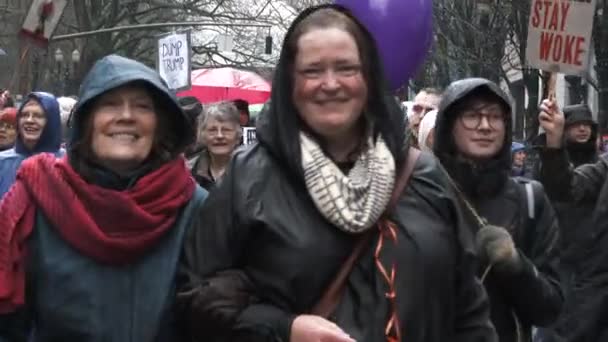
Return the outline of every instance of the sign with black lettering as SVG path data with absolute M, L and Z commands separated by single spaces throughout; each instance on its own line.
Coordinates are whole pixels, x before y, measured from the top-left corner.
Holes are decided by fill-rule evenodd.
M 243 131 L 242 144 L 245 145 L 249 145 L 254 143 L 257 141 L 256 134 L 256 128 L 254 127 L 243 127 Z
M 167 83 L 170 89 L 177 91 L 189 90 L 191 87 L 191 40 L 190 31 L 176 33 L 172 33 L 161 36 L 158 41 L 157 69 L 160 75 Z
M 529 66 L 551 72 L 559 72 L 574 75 L 583 75 L 589 70 L 590 50 L 592 45 L 591 36 L 596 5 L 596 0 L 531 0 L 531 7 L 527 45 L 527 58 Z

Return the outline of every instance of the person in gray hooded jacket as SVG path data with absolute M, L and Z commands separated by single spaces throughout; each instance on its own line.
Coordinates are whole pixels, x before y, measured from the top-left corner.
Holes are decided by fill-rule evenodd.
M 434 151 L 459 191 L 463 211 L 469 214 L 471 228 L 476 234 L 481 276 L 490 298 L 491 317 L 501 341 L 531 341 L 532 326 L 548 326 L 558 317 L 563 301 L 556 270 L 558 259 L 558 228 L 554 212 L 539 182 L 510 177 L 511 155 L 511 106 L 509 100 L 496 84 L 485 79 L 473 78 L 454 82 L 445 91 L 437 119 Z

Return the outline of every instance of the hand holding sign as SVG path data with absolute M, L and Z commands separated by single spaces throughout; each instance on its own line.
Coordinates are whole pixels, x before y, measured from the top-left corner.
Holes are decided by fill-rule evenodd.
M 561 111 L 557 103 L 554 99 L 544 99 L 540 106 L 539 122 L 541 126 L 545 131 L 547 142 L 547 147 L 552 148 L 561 148 L 565 123 L 564 115 Z

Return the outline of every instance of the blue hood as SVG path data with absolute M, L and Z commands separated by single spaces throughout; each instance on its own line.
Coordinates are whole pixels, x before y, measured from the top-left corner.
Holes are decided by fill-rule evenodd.
M 183 150 L 194 141 L 195 130 L 179 105 L 175 95 L 156 71 L 137 61 L 116 55 L 109 55 L 97 61 L 87 75 L 81 85 L 78 103 L 74 107 L 70 121 L 71 130 L 68 142 L 69 153 L 73 152 L 72 148 L 82 137 L 82 125 L 90 111 L 90 107 L 98 97 L 112 90 L 131 83 L 143 83 L 153 94 L 153 98 L 156 104 L 162 107 L 167 114 L 172 115 L 171 119 L 175 124 L 178 140 L 175 145 L 177 149 Z
M 28 150 L 24 145 L 19 135 L 14 148 L 6 151 L 0 152 L 0 198 L 7 192 L 15 181 L 17 171 L 24 160 L 36 154 L 47 152 L 52 153 L 59 157 L 64 154 L 64 150 L 60 148 L 62 134 L 61 133 L 61 125 L 59 105 L 56 99 L 52 94 L 41 92 L 33 92 L 25 98 L 17 113 L 17 119 L 21 114 L 25 103 L 30 99 L 34 99 L 38 101 L 44 110 L 47 118 L 47 122 L 39 140 L 33 151 Z
M 39 102 L 46 114 L 47 122 L 39 140 L 33 151 L 29 151 L 24 145 L 19 134 L 15 144 L 15 151 L 19 154 L 28 156 L 44 152 L 48 152 L 55 153 L 59 150 L 61 145 L 62 133 L 59 104 L 55 97 L 52 94 L 44 92 L 31 92 L 24 100 L 17 113 L 17 132 L 20 132 L 19 123 L 19 118 L 25 105 L 30 99 L 34 99 Z

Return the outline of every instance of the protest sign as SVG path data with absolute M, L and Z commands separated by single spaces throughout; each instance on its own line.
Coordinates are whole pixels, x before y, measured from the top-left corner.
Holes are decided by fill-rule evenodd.
M 243 127 L 243 131 L 242 144 L 245 145 L 249 145 L 254 143 L 257 141 L 256 132 L 256 128 L 254 127 Z
M 189 90 L 191 87 L 191 40 L 190 31 L 178 33 L 172 33 L 161 36 L 158 41 L 157 65 L 157 69 L 160 75 L 167 83 L 170 89 L 178 91 Z
M 47 46 L 50 39 L 56 28 L 67 5 L 67 0 L 34 0 L 31 4 L 21 28 L 20 34 L 35 41 L 35 42 L 44 46 Z
M 596 0 L 532 0 L 531 7 L 527 45 L 527 53 L 528 66 L 552 72 L 559 72 L 574 75 L 583 75 L 587 72 L 589 65 L 590 51 L 592 44 L 591 35 L 596 4 Z

